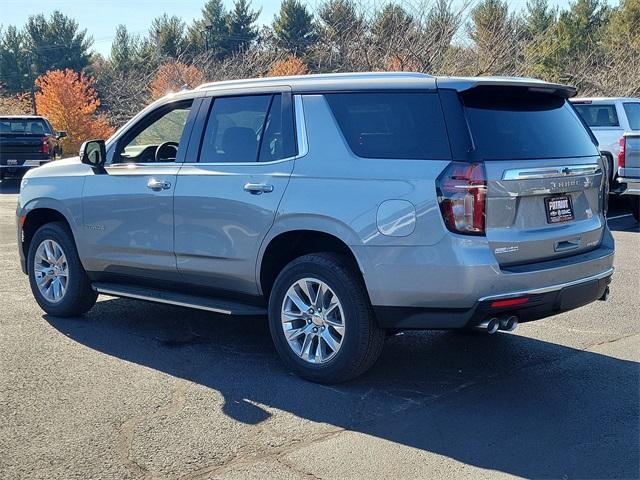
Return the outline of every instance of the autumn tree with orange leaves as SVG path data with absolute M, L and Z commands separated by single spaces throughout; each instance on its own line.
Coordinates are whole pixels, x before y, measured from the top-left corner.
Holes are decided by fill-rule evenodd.
M 158 70 L 150 86 L 151 99 L 155 100 L 171 92 L 175 92 L 185 88 L 192 89 L 204 83 L 204 73 L 194 65 L 188 65 L 178 61 L 163 64 Z
M 56 130 L 66 131 L 68 136 L 62 140 L 63 151 L 68 155 L 75 155 L 83 141 L 91 139 L 105 139 L 111 135 L 114 130 L 109 124 L 105 116 L 101 114 L 96 114 L 96 110 L 100 105 L 100 101 L 96 92 L 93 87 L 95 80 L 71 69 L 50 71 L 36 79 L 36 86 L 40 89 L 36 94 L 36 102 L 38 113 L 48 118 Z
M 272 66 L 267 75 L 271 77 L 276 76 L 306 75 L 309 72 L 307 64 L 301 59 L 294 55 L 290 55 L 284 60 L 278 61 Z

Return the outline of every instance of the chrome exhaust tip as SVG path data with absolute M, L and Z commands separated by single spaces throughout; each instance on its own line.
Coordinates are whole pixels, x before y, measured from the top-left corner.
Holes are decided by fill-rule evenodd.
M 476 328 L 480 330 L 484 331 L 489 334 L 493 334 L 499 330 L 500 326 L 500 321 L 497 317 L 493 317 L 486 320 L 479 324 Z
M 518 320 L 519 319 L 515 316 L 511 316 L 500 320 L 499 324 L 500 328 L 500 330 L 510 332 L 515 331 L 519 323 Z

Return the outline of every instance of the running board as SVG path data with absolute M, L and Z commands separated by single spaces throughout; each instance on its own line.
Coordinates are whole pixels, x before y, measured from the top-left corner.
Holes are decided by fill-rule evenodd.
M 112 283 L 93 283 L 92 288 L 99 293 L 107 295 L 141 300 L 191 308 L 229 315 L 256 316 L 266 315 L 267 312 L 265 308 L 232 301 L 172 292 L 159 289 L 139 287 Z

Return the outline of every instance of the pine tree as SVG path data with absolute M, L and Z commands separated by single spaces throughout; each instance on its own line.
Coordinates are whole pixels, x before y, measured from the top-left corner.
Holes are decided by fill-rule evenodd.
M 246 0 L 236 0 L 232 10 L 227 17 L 228 45 L 229 50 L 233 53 L 243 50 L 257 38 L 258 32 L 255 23 L 260 14 L 260 10 L 255 11 L 251 9 L 251 2 Z
M 228 31 L 227 24 L 228 14 L 224 7 L 222 0 L 208 0 L 205 4 L 202 10 L 202 18 L 195 21 L 188 30 L 187 41 L 189 54 L 194 55 L 209 52 L 219 59 L 225 56 L 228 51 Z
M 139 51 L 139 39 L 128 33 L 125 25 L 118 25 L 116 29 L 116 34 L 111 46 L 109 61 L 111 68 L 119 73 L 127 74 L 131 69 L 135 67 L 138 59 Z
M 26 90 L 30 87 L 29 82 L 29 70 L 31 66 L 29 61 L 29 57 L 26 53 L 27 44 L 25 33 L 12 26 L 8 26 L 5 32 L 0 32 L 0 84 L 4 85 L 8 92 L 12 93 Z
M 529 38 L 533 38 L 538 35 L 542 35 L 548 32 L 555 25 L 557 14 L 557 8 L 551 8 L 549 5 L 548 0 L 531 0 L 527 2 L 525 11 L 523 17 L 524 24 Z
M 93 41 L 91 37 L 87 36 L 86 30 L 80 30 L 77 22 L 58 11 L 54 11 L 49 20 L 42 14 L 30 16 L 25 27 L 27 48 L 32 53 L 36 74 L 42 74 L 49 70 L 72 68 L 78 72 L 88 65 L 90 57 L 89 49 L 91 48 Z
M 272 27 L 279 45 L 286 50 L 295 54 L 300 54 L 305 52 L 316 39 L 316 30 L 313 21 L 313 17 L 304 4 L 297 0 L 283 0 L 281 4 L 279 13 L 275 18 Z

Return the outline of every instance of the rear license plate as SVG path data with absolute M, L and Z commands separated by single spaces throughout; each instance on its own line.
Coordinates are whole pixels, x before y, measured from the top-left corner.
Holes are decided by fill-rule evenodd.
M 7 159 L 7 165 L 16 165 L 18 164 L 18 160 L 16 159 Z
M 546 212 L 548 223 L 554 224 L 574 220 L 574 214 L 570 196 L 566 195 L 563 196 L 545 197 Z

